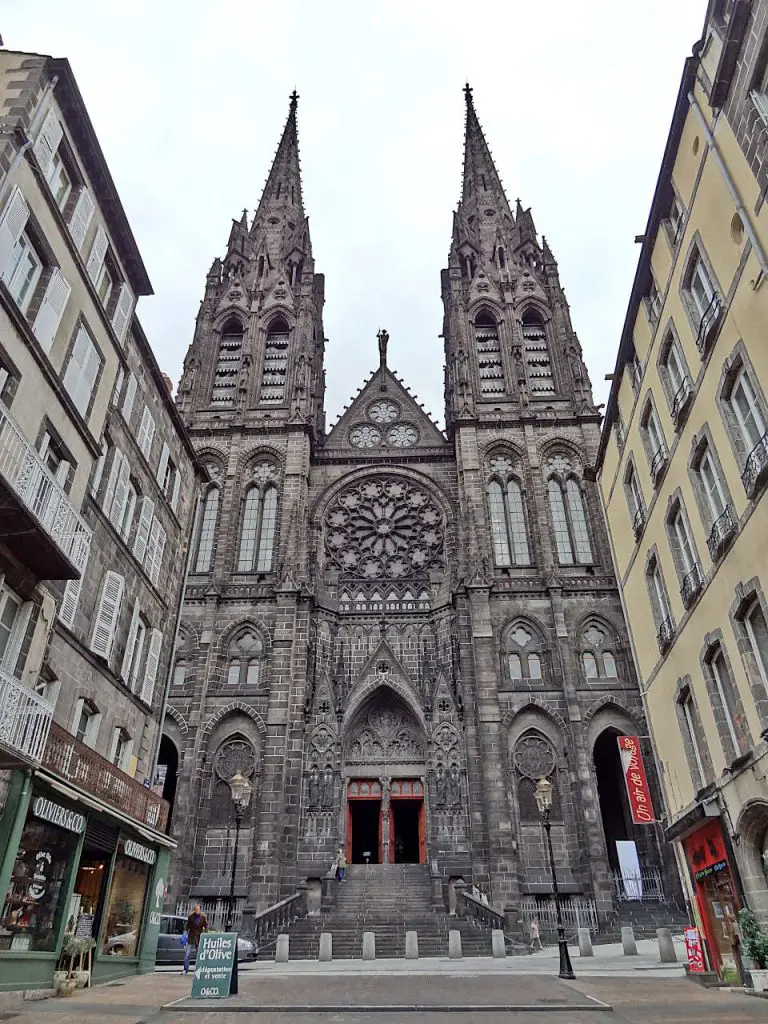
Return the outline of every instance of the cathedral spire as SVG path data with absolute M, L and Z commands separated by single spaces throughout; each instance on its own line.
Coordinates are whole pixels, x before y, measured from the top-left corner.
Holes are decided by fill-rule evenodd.
M 254 227 L 267 215 L 278 215 L 292 212 L 292 219 L 304 218 L 299 155 L 297 123 L 297 107 L 298 95 L 295 90 L 290 97 L 289 115 L 266 183 L 254 219 Z
M 511 220 L 512 214 L 504 190 L 476 113 L 471 88 L 467 82 L 464 89 L 466 111 L 463 182 L 461 204 L 466 215 L 470 206 L 475 214 L 482 208 L 493 207 L 498 213 L 507 214 Z

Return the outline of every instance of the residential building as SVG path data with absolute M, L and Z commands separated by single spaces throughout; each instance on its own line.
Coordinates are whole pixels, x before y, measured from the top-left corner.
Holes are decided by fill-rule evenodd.
M 49 987 L 59 954 L 71 935 L 94 939 L 93 976 L 97 981 L 152 968 L 172 839 L 167 834 L 168 803 L 151 788 L 185 563 L 185 549 L 197 498 L 195 459 L 168 388 L 134 313 L 135 297 L 151 293 L 148 277 L 68 61 L 0 50 L 0 766 L 2 773 L 0 832 L 0 988 Z
M 763 0 L 709 3 L 703 35 L 686 62 L 642 247 L 613 377 L 596 466 L 624 606 L 662 781 L 666 838 L 675 844 L 679 864 L 714 967 L 727 978 L 735 973 L 734 941 L 738 908 L 746 904 L 768 922 L 768 758 L 768 559 L 768 501 L 764 500 L 768 470 L 768 348 L 764 340 L 768 318 L 768 232 L 766 142 L 768 138 L 768 4 Z

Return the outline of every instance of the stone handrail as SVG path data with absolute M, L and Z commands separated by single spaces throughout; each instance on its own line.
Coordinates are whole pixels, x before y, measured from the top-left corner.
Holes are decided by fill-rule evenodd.
M 505 926 L 505 918 L 503 913 L 498 912 L 494 908 L 473 896 L 461 883 L 457 883 L 456 888 L 457 905 L 456 903 L 457 916 L 471 919 L 485 927 L 504 930 Z
M 252 920 L 252 934 L 259 948 L 267 945 L 281 931 L 290 926 L 294 921 L 307 915 L 306 885 L 299 887 L 298 891 L 255 915 Z

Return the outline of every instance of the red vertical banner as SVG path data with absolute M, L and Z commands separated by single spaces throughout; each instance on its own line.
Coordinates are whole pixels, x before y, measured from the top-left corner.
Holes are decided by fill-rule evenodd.
M 684 934 L 689 970 L 693 973 L 703 973 L 706 969 L 703 948 L 700 935 L 698 928 L 692 927 L 684 928 Z
M 647 777 L 645 771 L 638 736 L 618 736 L 620 756 L 628 795 L 633 824 L 646 824 L 653 823 L 655 819 Z

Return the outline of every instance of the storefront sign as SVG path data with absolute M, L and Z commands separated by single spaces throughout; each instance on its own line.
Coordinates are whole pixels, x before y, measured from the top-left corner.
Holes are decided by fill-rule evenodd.
M 150 865 L 154 864 L 156 859 L 156 852 L 153 848 L 146 847 L 130 839 L 123 840 L 123 853 L 127 856 Z
M 691 927 L 684 929 L 684 934 L 689 971 L 693 973 L 703 973 L 706 969 L 703 948 L 700 935 L 698 928 Z
M 84 831 L 86 822 L 82 814 L 72 811 L 44 797 L 40 796 L 33 801 L 32 811 L 34 815 L 60 827 L 79 834 Z
M 696 881 L 701 881 L 709 876 L 727 869 L 728 862 L 723 839 L 718 820 L 714 820 L 688 838 L 684 844 L 691 871 Z
M 191 998 L 224 998 L 237 992 L 237 933 L 220 933 L 204 932 L 201 936 L 197 954 L 191 994 Z
M 647 777 L 645 771 L 638 736 L 619 736 L 618 741 L 622 766 L 624 773 L 633 824 L 652 824 L 655 820 Z

